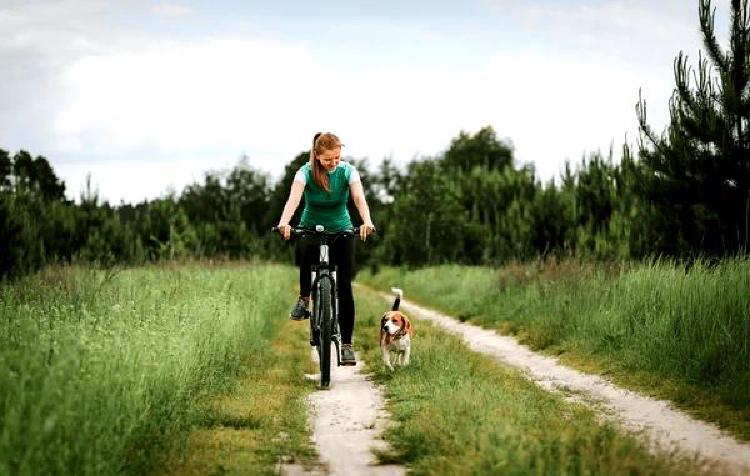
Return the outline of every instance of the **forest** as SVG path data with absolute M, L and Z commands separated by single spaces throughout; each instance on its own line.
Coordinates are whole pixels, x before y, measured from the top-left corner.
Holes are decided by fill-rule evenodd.
M 372 245 L 358 251 L 359 266 L 402 265 L 413 267 L 446 263 L 489 265 L 551 257 L 576 257 L 600 260 L 635 260 L 666 256 L 691 261 L 698 257 L 712 259 L 747 253 L 750 206 L 750 35 L 746 11 L 738 2 L 733 2 L 729 47 L 723 50 L 714 33 L 714 14 L 710 2 L 700 2 L 700 23 L 706 52 L 695 68 L 681 51 L 674 63 L 675 89 L 669 103 L 670 121 L 664 132 L 654 131 L 647 121 L 646 101 L 639 97 L 634 107 L 641 134 L 635 144 L 623 144 L 617 161 L 614 149 L 590 152 L 575 163 L 567 162 L 563 174 L 546 182 L 537 178 L 533 164 L 517 162 L 512 145 L 489 125 L 475 132 L 458 131 L 440 155 L 419 157 L 401 168 L 387 158 L 373 166 L 365 160 L 347 157 L 360 171 L 378 234 Z M 105 267 L 175 259 L 242 259 L 285 260 L 290 250 L 268 233 L 280 216 L 295 171 L 310 158 L 307 149 L 290 159 L 280 180 L 250 166 L 246 156 L 231 170 L 206 173 L 203 181 L 143 203 L 113 205 L 101 201 L 89 182 L 77 201 L 66 200 L 65 187 L 47 158 L 24 150 L 14 152 L 0 149 L 0 277 L 20 276 L 52 263 L 91 263 Z

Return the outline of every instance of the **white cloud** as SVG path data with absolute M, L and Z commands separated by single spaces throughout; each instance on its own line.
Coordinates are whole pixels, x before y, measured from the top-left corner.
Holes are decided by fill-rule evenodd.
M 657 2 L 650 0 L 572 0 L 564 2 L 532 2 L 520 0 L 480 0 L 505 25 L 517 25 L 533 37 L 547 41 L 546 47 L 551 51 L 561 48 L 576 48 L 584 55 L 612 57 L 633 62 L 662 65 L 666 54 L 671 59 L 680 50 L 697 55 L 697 48 L 702 45 L 698 17 L 699 0 L 661 0 Z M 721 40 L 725 35 L 729 13 L 729 0 L 712 0 L 717 12 L 717 35 Z
M 516 146 L 517 156 L 521 161 L 533 161 L 542 177 L 548 178 L 559 171 L 565 158 L 577 163 L 583 154 L 599 148 L 606 153 L 611 143 L 615 146 L 616 155 L 627 134 L 631 145 L 636 138 L 637 126 L 635 110 L 639 88 L 643 87 L 646 97 L 667 98 L 672 88 L 667 78 L 656 75 L 644 77 L 643 72 L 629 69 L 627 64 L 621 62 L 593 63 L 584 58 L 551 56 L 542 51 L 523 50 L 495 56 L 488 69 L 488 75 L 498 87 L 493 99 L 497 109 L 506 112 L 496 114 L 493 123 L 513 139 Z M 666 122 L 666 104 L 662 109 L 653 108 L 649 119 L 659 128 Z
M 29 1 L 4 0 L 0 5 L 0 29 L 3 33 L 3 40 L 0 44 L 0 62 L 3 66 L 3 84 L 0 90 L 0 147 L 13 148 L 24 148 L 54 157 L 57 147 L 54 138 L 52 119 L 62 105 L 60 75 L 74 61 L 82 55 L 102 54 L 125 45 L 132 48 L 142 39 L 142 35 L 126 32 L 104 21 L 113 11 L 105 3 L 93 0 Z
M 151 12 L 159 16 L 176 18 L 180 18 L 194 15 L 197 12 L 192 8 L 182 4 L 171 2 L 160 2 L 151 6 Z
M 201 180 L 203 170 L 231 166 L 241 153 L 249 153 L 251 165 L 278 174 L 292 157 L 308 147 L 316 130 L 333 130 L 348 144 L 345 153 L 357 157 L 369 156 L 374 163 L 389 154 L 403 164 L 417 154 L 435 154 L 444 150 L 460 129 L 475 131 L 488 124 L 513 141 L 519 161 L 533 161 L 545 179 L 556 173 L 566 157 L 577 162 L 584 151 L 621 145 L 625 133 L 635 140 L 636 122 L 634 107 L 640 86 L 649 102 L 649 115 L 658 131 L 666 121 L 667 99 L 672 89 L 672 61 L 678 49 L 697 51 L 697 5 L 688 9 L 675 0 L 654 3 L 644 0 L 570 3 L 564 6 L 505 0 L 486 0 L 506 25 L 526 25 L 523 43 L 498 44 L 495 54 L 471 68 L 454 68 L 450 56 L 430 65 L 393 67 L 388 56 L 374 56 L 375 49 L 362 51 L 363 58 L 373 58 L 354 68 L 311 41 L 214 36 L 164 40 L 161 35 L 122 31 L 101 20 L 107 12 L 100 2 L 68 1 L 42 9 L 29 7 L 0 9 L 0 27 L 13 33 L 0 49 L 0 57 L 18 71 L 0 97 L 0 104 L 12 106 L 0 112 L 0 147 L 13 147 L 24 137 L 23 147 L 49 156 L 67 183 L 70 197 L 77 195 L 89 169 L 103 196 L 113 202 L 157 196 L 171 183 L 179 190 L 191 180 Z M 195 12 L 176 3 L 145 4 L 136 2 L 153 15 L 195 17 Z M 28 72 L 45 79 L 43 87 L 29 89 Z M 63 13 L 73 14 L 71 24 L 55 22 Z
M 149 145 L 163 151 L 177 152 L 218 147 L 240 148 L 249 142 L 261 143 L 268 134 L 278 141 L 279 131 L 295 121 L 294 113 L 301 114 L 294 105 L 303 103 L 307 88 L 299 76 L 300 69 L 311 70 L 314 66 L 300 49 L 267 42 L 229 39 L 210 39 L 203 42 L 172 43 L 109 55 L 82 57 L 70 67 L 64 77 L 69 92 L 65 107 L 57 117 L 56 125 L 61 141 L 90 151 L 103 152 L 112 147 L 121 148 Z M 95 140 L 76 144 L 75 139 L 88 135 Z
M 121 199 L 128 203 L 137 203 L 147 199 L 163 196 L 170 190 L 180 192 L 185 185 L 197 182 L 202 183 L 206 172 L 227 170 L 236 164 L 239 158 L 233 160 L 222 157 L 181 157 L 177 159 L 164 158 L 160 160 L 151 160 L 129 157 L 131 158 L 102 161 L 68 163 L 64 165 L 66 190 L 69 198 L 77 200 L 85 186 L 86 177 L 90 173 L 92 189 L 98 190 L 101 203 L 107 201 L 113 205 L 119 204 Z
M 547 177 L 556 173 L 563 158 L 578 160 L 584 151 L 607 146 L 612 139 L 619 147 L 626 132 L 635 130 L 634 106 L 638 89 L 646 79 L 620 63 L 592 64 L 581 58 L 550 56 L 543 51 L 530 49 L 496 54 L 481 70 L 456 71 L 448 68 L 391 71 L 349 70 L 344 66 L 325 63 L 307 48 L 236 39 L 213 39 L 185 44 L 175 43 L 112 55 L 80 58 L 65 75 L 71 95 L 56 120 L 59 141 L 72 153 L 105 156 L 112 150 L 151 150 L 164 157 L 207 155 L 231 158 L 247 151 L 257 167 L 277 173 L 298 152 L 308 147 L 309 138 L 315 130 L 335 130 L 347 144 L 346 153 L 357 157 L 368 156 L 374 161 L 391 154 L 403 162 L 418 154 L 438 154 L 461 129 L 474 130 L 491 123 L 502 136 L 509 136 L 515 144 L 519 161 L 535 161 L 540 174 Z M 667 95 L 670 87 L 651 78 L 647 81 L 660 97 Z

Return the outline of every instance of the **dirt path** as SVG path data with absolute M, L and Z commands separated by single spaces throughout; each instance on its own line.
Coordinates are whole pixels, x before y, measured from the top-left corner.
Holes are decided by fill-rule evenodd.
M 295 465 L 286 465 L 281 467 L 280 474 L 285 475 L 318 474 L 346 475 L 404 475 L 406 470 L 401 466 L 389 465 L 375 465 L 376 461 L 373 450 L 384 450 L 388 448 L 387 443 L 379 437 L 389 423 L 388 416 L 384 408 L 385 403 L 381 390 L 362 373 L 364 364 L 357 355 L 358 361 L 356 366 L 332 367 L 331 389 L 313 392 L 308 399 L 310 410 L 310 425 L 313 431 L 313 439 L 320 454 L 321 464 L 328 471 L 306 472 L 300 467 Z M 311 375 L 307 378 L 318 380 L 318 375 Z M 317 361 L 317 354 L 313 351 L 312 358 Z M 335 353 L 331 360 L 335 363 Z
M 555 359 L 537 354 L 509 337 L 500 335 L 495 332 L 460 322 L 450 317 L 402 299 L 400 308 L 412 317 L 430 321 L 450 332 L 461 336 L 471 349 L 491 356 L 508 365 L 521 369 L 541 387 L 551 390 L 559 390 L 569 395 L 571 399 L 581 400 L 575 393 L 585 396 L 583 400 L 592 401 L 604 407 L 606 416 L 616 419 L 628 430 L 644 433 L 651 443 L 654 450 L 678 451 L 683 454 L 705 458 L 726 467 L 730 474 L 750 474 L 750 446 L 724 434 L 714 425 L 694 419 L 683 412 L 673 409 L 669 403 L 640 395 L 635 392 L 619 388 L 599 376 L 585 374 L 562 365 Z M 392 301 L 392 295 L 381 294 L 388 302 Z M 417 340 L 414 352 L 419 352 Z

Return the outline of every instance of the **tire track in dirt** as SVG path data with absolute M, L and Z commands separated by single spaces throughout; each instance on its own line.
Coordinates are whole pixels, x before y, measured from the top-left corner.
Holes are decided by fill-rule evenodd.
M 750 474 L 750 444 L 741 442 L 724 433 L 713 424 L 697 420 L 683 412 L 673 408 L 669 402 L 644 396 L 636 392 L 619 388 L 600 376 L 587 374 L 561 365 L 556 359 L 535 353 L 511 337 L 500 335 L 493 331 L 461 322 L 451 317 L 402 299 L 400 308 L 413 317 L 432 322 L 447 331 L 460 336 L 472 350 L 489 355 L 505 364 L 522 370 L 536 383 L 543 388 L 568 394 L 571 400 L 581 401 L 579 394 L 584 396 L 584 400 L 604 409 L 604 417 L 613 419 L 621 424 L 626 430 L 642 434 L 647 438 L 653 452 L 677 453 L 691 457 L 696 457 L 718 464 L 731 474 Z M 378 293 L 388 301 L 392 301 L 392 296 L 384 293 Z
M 331 369 L 331 388 L 327 390 L 319 390 L 310 394 L 307 401 L 310 409 L 309 423 L 313 431 L 312 438 L 320 455 L 321 469 L 306 472 L 300 465 L 282 465 L 279 472 L 283 475 L 321 474 L 348 475 L 398 476 L 405 475 L 405 467 L 395 465 L 378 465 L 373 450 L 388 450 L 389 445 L 380 437 L 391 421 L 385 409 L 385 401 L 381 389 L 377 386 L 362 373 L 364 362 L 358 357 L 356 366 L 344 366 L 338 367 L 334 364 Z M 319 380 L 319 375 L 307 375 L 310 380 Z M 332 346 L 332 362 L 336 362 L 335 351 Z M 317 355 L 314 350 L 311 357 L 317 362 Z

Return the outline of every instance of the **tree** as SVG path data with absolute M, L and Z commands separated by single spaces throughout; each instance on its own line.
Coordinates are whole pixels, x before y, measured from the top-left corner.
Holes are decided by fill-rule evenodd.
M 59 180 L 46 158 L 38 155 L 35 159 L 27 152 L 22 150 L 14 155 L 12 163 L 12 170 L 15 177 L 15 184 L 16 188 L 21 188 L 37 193 L 45 200 L 49 201 L 60 200 L 64 200 L 64 194 L 65 188 L 64 183 Z M 3 166 L 2 164 L 3 160 L 0 158 L 0 174 Z
M 12 163 L 8 152 L 0 148 L 0 191 L 9 189 L 10 185 L 10 178 L 12 170 Z
M 410 163 L 403 192 L 396 195 L 387 235 L 384 239 L 382 255 L 392 264 L 424 265 L 459 261 L 463 252 L 464 226 L 466 214 L 457 197 L 457 186 L 444 171 L 438 161 L 429 159 Z
M 268 207 L 269 188 L 267 175 L 256 170 L 249 166 L 245 157 L 229 174 L 226 183 L 230 202 L 236 204 L 239 208 L 239 213 L 247 229 L 259 233 L 267 232 L 264 228 L 264 216 Z
M 641 133 L 640 155 L 646 170 L 646 193 L 656 206 L 662 225 L 661 233 L 664 237 L 664 251 L 674 254 L 684 254 L 700 251 L 716 254 L 747 250 L 750 207 L 750 33 L 748 18 L 748 0 L 731 0 L 730 50 L 724 52 L 714 34 L 715 11 L 710 0 L 700 0 L 699 17 L 707 58 L 699 54 L 697 75 L 687 63 L 688 57 L 681 52 L 673 63 L 676 86 L 670 102 L 670 123 L 665 133 L 658 135 L 647 125 L 645 100 L 640 99 L 636 107 Z
M 17 188 L 21 187 L 25 189 L 31 189 L 31 182 L 34 175 L 33 157 L 26 151 L 20 149 L 13 157 L 12 162 L 13 174 L 15 178 L 15 187 Z
M 513 165 L 512 149 L 509 145 L 497 140 L 495 130 L 490 126 L 485 126 L 473 136 L 461 130 L 458 137 L 452 140 L 450 146 L 443 156 L 443 165 L 450 169 L 455 169 L 467 171 L 475 167 L 480 167 L 491 170 L 500 170 Z
M 33 180 L 38 191 L 44 200 L 51 201 L 62 201 L 66 198 L 64 197 L 65 187 L 64 182 L 60 181 L 54 172 L 51 166 L 45 157 L 41 156 L 37 156 L 33 163 L 33 169 L 34 173 Z
M 376 173 L 373 177 L 373 182 L 375 194 L 378 198 L 379 202 L 387 204 L 391 203 L 395 195 L 401 187 L 403 179 L 402 175 L 398 168 L 394 165 L 391 158 L 388 157 L 383 160 L 378 168 Z

